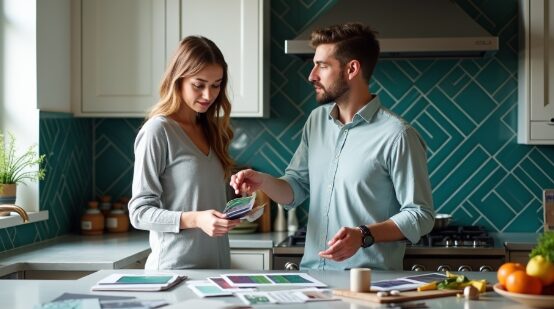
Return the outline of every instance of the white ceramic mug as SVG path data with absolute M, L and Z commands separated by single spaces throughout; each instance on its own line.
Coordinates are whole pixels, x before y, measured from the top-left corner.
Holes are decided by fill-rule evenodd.
M 352 268 L 350 271 L 350 291 L 355 292 L 369 292 L 371 283 L 371 268 Z

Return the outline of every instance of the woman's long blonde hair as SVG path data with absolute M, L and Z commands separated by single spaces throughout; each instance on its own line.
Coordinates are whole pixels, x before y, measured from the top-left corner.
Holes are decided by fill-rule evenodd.
M 228 80 L 228 68 L 222 53 L 212 40 L 199 36 L 188 36 L 181 41 L 179 46 L 165 72 L 160 87 L 160 100 L 156 103 L 148 114 L 147 119 L 160 115 L 169 116 L 178 112 L 185 103 L 182 97 L 183 80 L 196 74 L 209 65 L 219 65 L 223 70 L 223 75 L 220 86 L 220 93 L 213 103 L 205 113 L 198 114 L 198 118 L 209 144 L 218 157 L 223 167 L 226 179 L 232 174 L 233 161 L 228 152 L 229 145 L 233 137 L 233 133 L 230 124 L 231 105 L 226 93 L 226 87 Z

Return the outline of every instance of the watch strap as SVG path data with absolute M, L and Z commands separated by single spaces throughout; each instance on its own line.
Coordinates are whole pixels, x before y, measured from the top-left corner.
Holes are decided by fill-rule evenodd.
M 373 238 L 373 236 L 369 228 L 365 225 L 361 225 L 357 227 L 360 231 L 362 235 L 361 246 L 364 248 L 369 246 L 366 246 L 364 241 L 366 237 L 370 236 L 372 240 Z

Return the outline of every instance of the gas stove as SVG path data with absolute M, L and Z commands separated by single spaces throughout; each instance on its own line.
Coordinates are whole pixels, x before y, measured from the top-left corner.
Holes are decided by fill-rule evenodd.
M 414 246 L 437 247 L 452 247 L 456 248 L 460 247 L 467 248 L 485 248 L 494 247 L 495 243 L 494 240 L 482 226 L 448 226 L 439 230 L 434 230 L 421 238 L 417 244 L 408 244 Z
M 408 242 L 404 259 L 404 269 L 419 271 L 425 270 L 432 271 L 495 271 L 505 260 L 505 249 L 501 246 L 497 246 L 493 237 L 481 226 L 462 226 L 452 225 L 439 230 L 433 230 L 428 234 L 421 237 L 419 242 L 415 244 Z
M 452 225 L 439 230 L 434 230 L 428 234 L 421 237 L 419 242 L 414 244 L 407 242 L 404 260 L 404 270 L 427 271 L 495 271 L 505 260 L 506 256 L 503 246 L 497 245 L 493 237 L 481 226 L 462 226 Z M 285 239 L 273 249 L 273 269 L 297 270 L 303 255 L 307 228 L 303 227 Z

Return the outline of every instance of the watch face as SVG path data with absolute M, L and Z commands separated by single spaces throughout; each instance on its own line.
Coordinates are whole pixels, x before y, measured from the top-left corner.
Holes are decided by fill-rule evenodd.
M 370 246 L 374 243 L 374 240 L 372 236 L 371 235 L 367 235 L 363 237 L 363 240 L 362 247 L 366 248 Z

